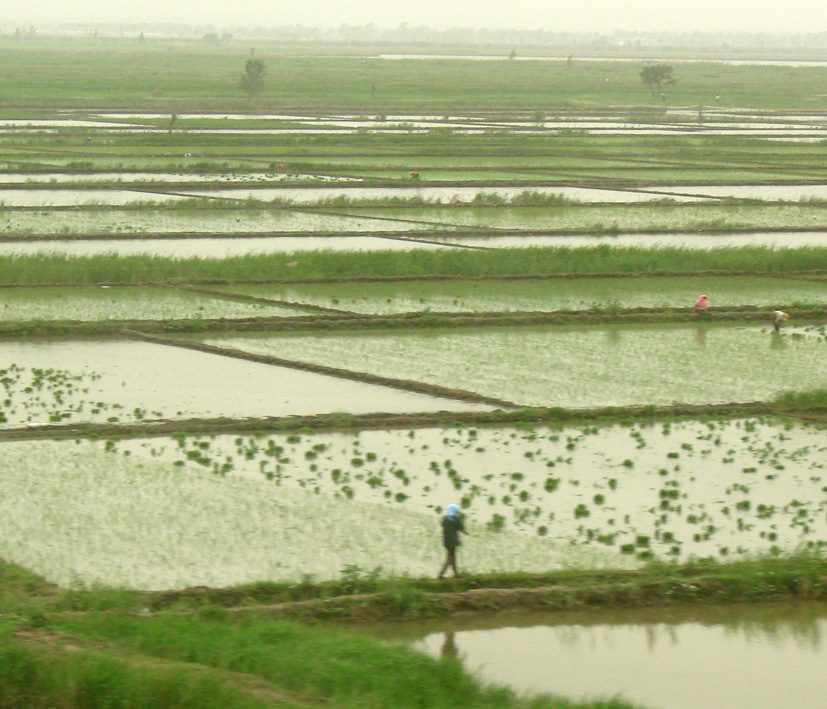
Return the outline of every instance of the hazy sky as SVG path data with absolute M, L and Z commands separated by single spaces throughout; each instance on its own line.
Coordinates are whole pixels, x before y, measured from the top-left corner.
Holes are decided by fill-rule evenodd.
M 368 0 L 243 0 L 232 2 L 225 0 L 2 0 L 2 23 L 24 26 L 61 22 L 177 22 L 202 25 L 212 24 L 217 27 L 302 24 L 320 27 L 374 23 L 378 26 L 392 28 L 403 22 L 440 28 L 453 26 L 607 32 L 616 29 L 685 31 L 714 31 L 787 33 L 827 31 L 827 2 L 822 0 Z

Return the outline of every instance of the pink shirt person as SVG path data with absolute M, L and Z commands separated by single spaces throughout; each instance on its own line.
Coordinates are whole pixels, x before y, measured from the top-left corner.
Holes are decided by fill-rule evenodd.
M 696 312 L 707 312 L 707 295 L 700 295 L 693 307 Z

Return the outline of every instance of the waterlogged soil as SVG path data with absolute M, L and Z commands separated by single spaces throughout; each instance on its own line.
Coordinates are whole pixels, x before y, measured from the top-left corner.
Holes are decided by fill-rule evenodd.
M 485 406 L 307 372 L 139 341 L 136 340 L 49 340 L 7 341 L 0 343 L 0 366 L 6 373 L 0 382 L 5 388 L 1 412 L 6 424 L 27 425 L 51 422 L 117 421 L 122 422 L 163 418 L 280 416 L 342 412 L 408 412 L 452 410 L 486 410 Z
M 0 231 L 7 236 L 26 237 L 40 235 L 64 236 L 105 234 L 110 236 L 164 233 L 175 234 L 211 234 L 258 233 L 263 235 L 290 232 L 333 233 L 358 230 L 364 232 L 392 230 L 403 231 L 426 228 L 433 230 L 434 226 L 371 218 L 343 216 L 331 213 L 298 212 L 274 208 L 229 209 L 219 208 L 189 209 L 127 209 L 114 207 L 107 209 L 52 210 L 48 209 L 25 211 L 3 210 L 0 214 Z
M 428 240 L 401 239 L 365 236 L 314 236 L 310 237 L 290 236 L 231 238 L 128 239 L 40 241 L 0 243 L 0 255 L 13 256 L 49 255 L 86 256 L 113 254 L 121 256 L 142 255 L 170 258 L 223 258 L 248 255 L 280 253 L 304 253 L 310 251 L 365 252 L 451 249 L 456 246 Z
M 33 187 L 25 190 L 15 189 L 0 189 L 0 203 L 7 207 L 33 206 L 44 207 L 96 205 L 110 205 L 114 206 L 140 202 L 153 202 L 158 203 L 180 201 L 181 196 L 129 189 L 86 189 L 82 190 L 68 189 L 40 189 Z
M 708 294 L 710 308 L 740 305 L 775 306 L 797 303 L 816 305 L 827 303 L 827 284 L 778 278 L 756 277 L 724 277 L 678 278 L 652 277 L 617 279 L 610 278 L 441 282 L 389 282 L 283 285 L 237 285 L 222 287 L 221 291 L 308 304 L 362 313 L 381 314 L 429 311 L 437 312 L 544 311 L 648 307 L 652 308 L 691 307 L 700 294 Z
M 493 208 L 473 207 L 413 208 L 347 208 L 352 215 L 393 217 L 403 219 L 450 222 L 456 226 L 506 230 L 591 231 L 611 230 L 619 232 L 641 230 L 690 230 L 714 228 L 720 230 L 750 227 L 757 229 L 775 227 L 822 229 L 827 223 L 823 207 L 804 204 L 704 204 L 649 205 L 644 204 L 523 207 L 506 206 Z
M 608 231 L 620 233 L 632 231 L 674 231 L 783 228 L 821 230 L 827 223 L 823 207 L 804 204 L 688 204 L 662 205 L 628 204 L 609 205 L 585 204 L 568 206 L 519 207 L 509 206 L 487 207 L 450 206 L 434 207 L 325 207 L 315 212 L 309 206 L 304 212 L 270 207 L 184 209 L 162 208 L 53 210 L 48 208 L 27 210 L 5 210 L 0 216 L 0 229 L 8 235 L 188 232 L 192 233 L 370 231 L 394 230 L 403 231 L 456 227 L 499 230 L 563 232 Z
M 344 567 L 375 568 L 378 564 L 387 574 L 431 576 L 441 563 L 443 552 L 437 533 L 439 519 L 433 514 L 418 514 L 400 507 L 391 514 L 386 506 L 277 485 L 269 480 L 216 475 L 190 460 L 180 466 L 149 456 L 125 455 L 119 444 L 88 441 L 4 443 L 0 483 L 0 555 L 64 587 L 124 587 L 154 591 L 200 586 L 225 587 L 260 581 L 338 580 Z M 517 533 L 482 531 L 478 556 L 491 564 L 515 567 L 524 563 L 543 568 L 600 567 L 602 555 Z
M 810 247 L 824 247 L 827 243 L 827 231 L 750 231 L 739 233 L 702 232 L 701 233 L 686 233 L 672 232 L 565 235 L 561 234 L 529 234 L 462 236 L 454 237 L 448 231 L 428 237 L 431 241 L 448 245 L 460 245 L 492 249 L 503 248 L 540 247 L 544 248 L 565 247 L 634 247 L 650 249 L 675 248 L 702 250 L 738 247 L 768 247 L 776 249 Z
M 393 514 L 399 511 L 438 516 L 451 501 L 461 505 L 472 535 L 463 540 L 463 567 L 478 573 L 511 570 L 543 570 L 542 560 L 532 555 L 508 562 L 487 557 L 484 543 L 475 538 L 484 532 L 508 531 L 589 552 L 609 564 L 621 566 L 642 559 L 728 558 L 780 550 L 819 549 L 824 544 L 827 476 L 825 426 L 763 418 L 625 425 L 534 427 L 462 427 L 347 433 L 300 432 L 252 436 L 217 435 L 125 440 L 105 445 L 110 451 L 137 459 L 163 461 L 166 465 L 204 469 L 220 477 L 266 480 L 279 489 L 302 490 L 346 503 L 354 500 L 384 506 Z
M 240 302 L 172 288 L 103 286 L 99 287 L 72 287 L 6 288 L 0 289 L 0 321 L 43 321 L 66 320 L 100 321 L 105 320 L 139 320 L 237 318 L 264 316 L 280 316 L 284 317 L 305 315 L 306 311 L 281 306 L 250 302 Z
M 658 187 L 658 191 L 684 195 L 694 195 L 704 197 L 728 197 L 774 201 L 794 201 L 814 199 L 819 200 L 827 200 L 827 185 L 819 184 L 811 184 L 809 185 L 699 185 L 674 187 L 670 186 Z
M 664 195 L 641 192 L 561 186 L 535 186 L 528 188 L 524 185 L 489 187 L 450 187 L 420 185 L 411 187 L 355 187 L 339 188 L 331 187 L 276 189 L 259 188 L 251 189 L 223 189 L 217 192 L 205 189 L 191 190 L 192 194 L 230 197 L 238 199 L 257 199 L 267 201 L 275 199 L 286 199 L 297 204 L 310 204 L 336 200 L 387 200 L 420 198 L 430 202 L 448 204 L 467 204 L 487 198 L 499 199 L 506 203 L 528 193 L 544 197 L 553 196 L 563 199 L 581 202 L 643 202 L 655 199 L 663 199 Z M 434 175 L 429 174 L 430 179 L 448 179 L 461 177 L 463 173 L 447 173 L 443 171 Z M 476 179 L 496 180 L 496 176 L 488 173 L 477 173 Z M 687 197 L 673 195 L 677 201 L 703 200 L 703 197 Z M 503 174 L 501 178 L 513 179 L 513 175 Z M 474 177 L 473 173 L 466 173 L 465 180 Z
M 744 707 L 820 709 L 824 702 L 823 664 L 827 658 L 827 604 L 819 601 L 752 605 L 674 607 L 664 609 L 630 609 L 496 616 L 457 620 L 445 620 L 367 627 L 364 631 L 387 640 L 402 641 L 434 657 L 457 658 L 466 669 L 482 679 L 528 694 L 549 692 L 577 701 L 596 696 L 618 696 L 639 706 L 661 709 L 696 709 L 700 707 L 740 709 Z
M 799 326 L 775 334 L 767 324 L 713 324 L 700 320 L 693 324 L 622 324 L 471 328 L 459 330 L 429 329 L 301 334 L 297 333 L 192 337 L 212 345 L 441 385 L 531 406 L 592 407 L 610 405 L 692 403 L 767 400 L 786 390 L 805 390 L 827 387 L 827 342 L 824 327 Z

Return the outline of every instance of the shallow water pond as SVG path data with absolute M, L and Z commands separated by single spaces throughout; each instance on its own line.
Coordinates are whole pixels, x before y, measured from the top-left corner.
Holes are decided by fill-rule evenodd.
M 702 322 L 681 324 L 621 324 L 410 330 L 268 335 L 213 335 L 196 338 L 216 345 L 463 389 L 529 406 L 594 407 L 608 405 L 730 402 L 770 399 L 782 391 L 827 387 L 827 342 L 823 331 L 791 328 L 786 332 L 774 333 L 768 325 L 713 324 Z
M 142 320 L 232 318 L 303 315 L 305 311 L 274 305 L 238 302 L 173 288 L 131 287 L 103 287 L 76 287 L 0 288 L 0 320 L 17 321 L 48 320 Z
M 711 308 L 738 305 L 774 305 L 800 303 L 827 304 L 827 284 L 779 278 L 751 277 L 729 277 L 677 278 L 651 277 L 647 278 L 606 278 L 389 282 L 283 285 L 237 285 L 221 288 L 225 291 L 311 304 L 363 313 L 397 313 L 430 310 L 435 312 L 540 311 L 650 307 L 691 307 L 699 294 L 708 294 Z
M 9 381 L 2 380 L 5 391 L 2 414 L 12 424 L 51 421 L 105 421 L 111 418 L 122 421 L 157 418 L 286 416 L 332 412 L 403 412 L 483 409 L 488 407 L 306 372 L 139 341 L 90 339 L 45 341 L 33 340 L 0 342 L 0 368 L 23 367 L 22 371 L 13 372 Z M 33 384 L 36 370 L 50 372 L 39 387 Z M 72 388 L 65 384 L 66 377 L 82 377 Z
M 461 620 L 447 620 L 368 627 L 363 631 L 390 640 L 401 640 L 434 657 L 456 658 L 471 672 L 483 679 L 530 694 L 547 692 L 573 699 L 617 696 L 648 709 L 744 708 L 781 709 L 818 709 L 824 705 L 823 667 L 827 656 L 827 604 L 812 602 L 607 610 L 571 613 L 502 615 Z
M 543 562 L 532 555 L 509 560 L 487 555 L 486 542 L 476 538 L 483 532 L 513 531 L 596 554 L 605 553 L 604 564 L 620 565 L 651 557 L 662 559 L 719 558 L 821 547 L 827 531 L 827 477 L 825 428 L 771 419 L 754 419 L 683 421 L 638 425 L 437 428 L 349 433 L 295 433 L 260 436 L 194 436 L 117 442 L 111 452 L 182 466 L 193 465 L 222 477 L 269 480 L 275 487 L 385 506 L 393 515 L 398 510 L 437 516 L 451 501 L 461 505 L 471 532 L 461 551 L 463 567 L 476 572 L 543 570 Z

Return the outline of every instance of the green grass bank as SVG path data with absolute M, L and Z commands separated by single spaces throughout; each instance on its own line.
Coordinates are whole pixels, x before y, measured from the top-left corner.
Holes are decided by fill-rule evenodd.
M 347 252 L 301 252 L 216 258 L 174 258 L 108 255 L 77 257 L 55 255 L 9 256 L 0 258 L 0 285 L 83 285 L 103 283 L 136 284 L 159 283 L 213 283 L 247 281 L 277 282 L 414 277 L 487 277 L 606 274 L 728 274 L 752 272 L 786 274 L 827 270 L 827 247 L 810 247 L 779 249 L 746 246 L 703 250 L 668 247 L 657 249 L 602 245 L 593 247 L 524 248 L 519 249 Z

